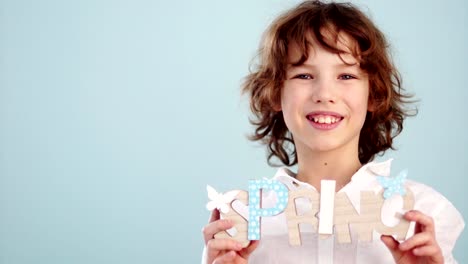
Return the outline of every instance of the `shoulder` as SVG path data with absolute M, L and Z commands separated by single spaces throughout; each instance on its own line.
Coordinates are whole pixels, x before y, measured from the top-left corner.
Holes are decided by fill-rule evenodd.
M 442 213 L 446 213 L 450 212 L 450 215 L 446 216 L 454 216 L 455 218 L 463 220 L 461 215 L 452 203 L 443 195 L 437 191 L 433 188 L 429 186 L 419 182 L 411 180 L 407 180 L 407 185 L 414 195 L 415 199 L 415 209 L 420 210 L 432 216 L 438 215 Z
M 451 252 L 457 240 L 464 228 L 465 224 L 464 220 L 461 214 L 451 202 L 443 195 L 431 187 L 416 181 L 408 180 L 407 183 L 408 188 L 413 192 L 415 200 L 414 208 L 433 218 L 434 222 L 437 240 L 443 251 L 446 260 L 451 259 Z

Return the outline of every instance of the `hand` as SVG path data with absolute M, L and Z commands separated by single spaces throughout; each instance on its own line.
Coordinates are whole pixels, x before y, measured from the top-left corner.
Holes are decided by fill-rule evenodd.
M 401 243 L 397 241 L 391 236 L 382 235 L 381 238 L 383 242 L 391 252 L 397 264 L 412 264 L 416 263 L 421 264 L 443 264 L 444 260 L 441 249 L 438 244 L 435 237 L 435 231 L 434 222 L 432 218 L 416 210 L 408 211 L 404 216 L 404 218 L 409 221 L 416 221 L 415 231 L 415 235 Z
M 260 241 L 251 241 L 249 245 L 243 249 L 241 244 L 233 239 L 215 239 L 214 236 L 218 232 L 227 230 L 233 227 L 235 225 L 229 220 L 220 220 L 220 212 L 215 208 L 212 212 L 209 222 L 203 229 L 203 233 L 207 252 L 207 263 L 219 264 L 224 263 L 242 264 L 247 262 L 250 255 L 257 247 Z

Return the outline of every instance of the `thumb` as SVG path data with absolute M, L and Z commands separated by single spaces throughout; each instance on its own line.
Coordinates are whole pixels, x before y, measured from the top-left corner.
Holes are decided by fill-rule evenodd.
M 392 237 L 393 236 L 382 235 L 381 238 L 382 242 L 384 243 L 391 253 L 396 260 L 400 259 L 403 253 L 401 251 L 398 246 L 399 246 L 399 242 Z

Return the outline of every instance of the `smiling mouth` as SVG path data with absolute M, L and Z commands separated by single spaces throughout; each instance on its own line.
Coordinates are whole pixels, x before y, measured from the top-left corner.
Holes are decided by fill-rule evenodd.
M 333 124 L 338 122 L 342 120 L 344 118 L 342 117 L 327 115 L 308 115 L 307 118 L 308 120 L 318 124 Z

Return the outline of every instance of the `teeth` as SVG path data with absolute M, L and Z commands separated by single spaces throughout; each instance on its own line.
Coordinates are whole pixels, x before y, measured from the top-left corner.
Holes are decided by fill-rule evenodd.
M 332 116 L 316 116 L 312 118 L 314 122 L 322 124 L 332 124 L 337 122 L 341 119 L 340 118 Z

